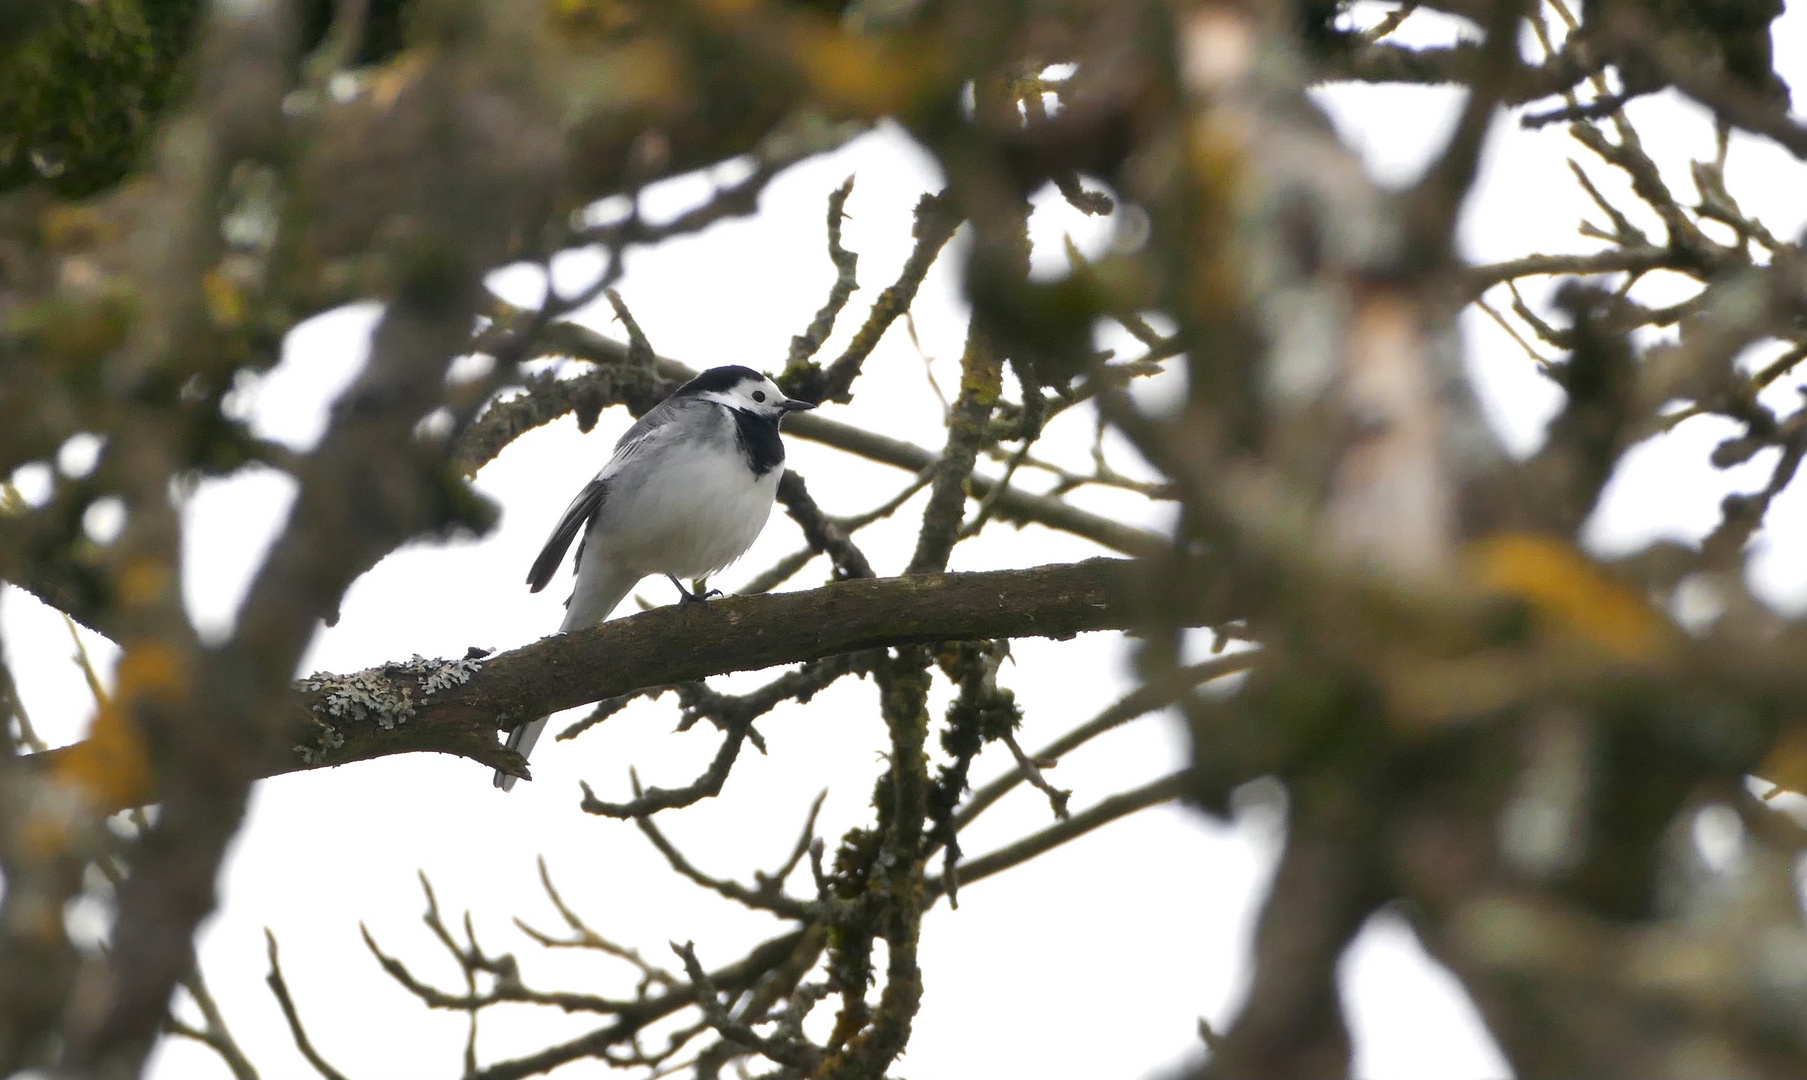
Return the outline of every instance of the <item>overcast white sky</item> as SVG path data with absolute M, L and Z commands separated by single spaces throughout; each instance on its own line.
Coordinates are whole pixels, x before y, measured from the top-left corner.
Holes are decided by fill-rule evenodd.
M 418 869 L 431 876 L 449 920 L 469 909 L 488 950 L 515 951 L 532 986 L 624 993 L 633 982 L 625 968 L 533 946 L 510 919 L 558 930 L 535 874 L 542 853 L 565 896 L 598 929 L 667 963 L 666 941 L 694 938 L 705 964 L 722 963 L 781 927 L 680 883 L 630 826 L 576 812 L 580 777 L 606 798 L 625 795 L 630 762 L 650 784 L 686 783 L 715 751 L 711 731 L 673 734 L 670 705 L 638 705 L 575 741 L 542 743 L 533 781 L 504 796 L 476 764 L 416 755 L 266 781 L 225 871 L 222 908 L 202 936 L 202 965 L 234 1031 L 266 1076 L 308 1076 L 264 983 L 263 926 L 282 939 L 287 976 L 322 1054 L 352 1076 L 456 1075 L 464 1020 L 424 1009 L 379 972 L 358 938 L 359 920 L 419 974 L 456 989 L 456 971 L 422 926 Z M 1276 854 L 1280 820 L 1273 802 L 1252 796 L 1233 825 L 1164 807 L 1118 823 L 934 909 L 923 927 L 926 1002 L 899 1072 L 923 1080 L 972 1076 L 1148 1076 L 1197 1052 L 1196 1018 L 1228 1025 L 1247 979 L 1247 937 Z M 630 256 L 621 291 L 657 349 L 699 367 L 732 361 L 776 371 L 832 281 L 821 230 L 826 194 L 849 173 L 858 177 L 845 234 L 864 284 L 825 353 L 832 356 L 907 255 L 912 204 L 942 183 L 931 161 L 894 130 L 883 129 L 778 179 L 757 216 Z M 468 646 L 516 648 L 553 630 L 567 579 L 534 596 L 521 583 L 527 565 L 572 492 L 598 468 L 630 417 L 615 409 L 586 437 L 569 418 L 517 440 L 477 481 L 504 509 L 500 528 L 479 543 L 401 550 L 354 585 L 337 626 L 319 633 L 301 670 L 347 671 L 412 654 L 458 656 Z M 884 739 L 869 683 L 844 682 L 804 709 L 781 710 L 761 723 L 771 754 L 744 756 L 720 798 L 662 818 L 665 829 L 706 870 L 743 876 L 781 861 L 815 793 L 829 790 L 818 831 L 829 839 L 864 821 Z M 1453 979 L 1426 959 L 1402 921 L 1383 914 L 1370 924 L 1343 963 L 1361 1077 L 1500 1077 L 1509 1073 Z M 1473 260 L 1586 248 L 1574 227 L 1589 210 L 1562 160 L 1587 153 L 1557 128 L 1530 134 L 1503 120 L 1461 235 Z M 1702 419 L 1633 451 L 1587 533 L 1596 550 L 1618 555 L 1660 538 L 1698 541 L 1726 491 L 1759 485 L 1769 458 L 1720 474 L 1702 464 L 1726 426 Z M 265 471 L 204 484 L 186 506 L 185 594 L 198 627 L 222 634 L 293 491 L 287 478 Z M 301 448 L 319 436 L 327 403 L 356 369 L 378 309 L 363 304 L 317 317 L 291 334 L 282 366 L 246 394 L 259 430 Z M 1124 641 L 1102 633 L 1063 643 L 1022 641 L 1002 677 L 1025 705 L 1025 746 L 1044 744 L 1130 689 Z M 1445 90 L 1340 87 L 1315 95 L 1382 183 L 1408 183 L 1439 146 L 1460 99 Z M 54 743 L 78 739 L 92 706 L 59 619 L 10 586 L 0 599 L 6 654 L 35 723 Z M 1518 454 L 1534 448 L 1558 398 L 1517 347 L 1481 316 L 1465 321 L 1471 373 L 1502 439 Z M 854 403 L 825 413 L 936 447 L 941 411 L 901 324 L 868 363 Z M 1055 778 L 1083 806 L 1180 765 L 1184 742 L 1171 720 L 1151 716 L 1062 761 Z M 1739 140 L 1730 155 L 1730 190 L 1779 234 L 1798 233 L 1807 214 L 1807 170 L 1768 144 Z M 1751 577 L 1767 599 L 1792 611 L 1807 608 L 1807 496 L 1790 490 L 1758 539 Z M 791 461 L 829 512 L 854 513 L 883 501 L 906 477 L 791 439 Z M 1678 192 L 1692 193 L 1687 160 L 1711 155 L 1711 125 L 1699 110 L 1659 97 L 1631 110 Z M 921 345 L 944 387 L 955 385 L 965 318 L 951 259 L 942 259 L 915 306 Z M 1096 554 L 1089 544 L 1043 530 L 994 528 L 956 551 L 955 570 L 1028 565 Z M 592 1021 L 524 1009 L 492 1012 L 479 1046 L 488 1061 L 586 1031 Z M 1109 246 L 1113 228 L 1043 196 L 1031 224 L 1039 269 L 1056 274 L 1065 233 L 1090 252 Z M 1047 802 L 1022 790 L 982 819 L 965 845 L 979 854 L 1048 822 Z M 902 569 L 919 519 L 921 497 L 861 540 L 881 573 Z M 152 1062 L 157 1079 L 228 1075 L 209 1050 L 170 1040 Z M 1776 26 L 1783 73 L 1807 95 L 1807 16 L 1793 10 Z M 727 590 L 801 542 L 780 512 L 750 556 L 718 582 Z M 1043 442 L 1053 456 L 1084 466 L 1091 419 L 1076 409 Z M 709 177 L 676 179 L 647 196 L 649 214 L 669 214 L 708 195 Z M 1084 505 L 1159 527 L 1163 514 L 1132 496 L 1082 493 Z M 494 286 L 522 302 L 536 299 L 534 271 L 499 270 Z M 596 272 L 596 258 L 578 252 L 557 267 L 567 287 Z M 71 926 L 93 936 L 108 916 L 98 905 L 70 912 Z M 1454 32 L 1448 22 L 1417 16 L 1406 26 L 1420 38 Z M 993 755 L 974 768 L 980 783 L 1006 767 Z M 649 580 L 640 595 L 666 604 L 670 587 Z M 1597 165 L 1589 170 L 1610 194 L 1624 187 Z M 1799 404 L 1792 385 L 1773 392 L 1786 409 Z M 111 648 L 90 637 L 95 656 L 110 666 Z M 610 334 L 606 309 L 583 320 Z M 728 688 L 762 681 L 751 674 L 720 680 Z M 823 578 L 812 566 L 791 587 Z

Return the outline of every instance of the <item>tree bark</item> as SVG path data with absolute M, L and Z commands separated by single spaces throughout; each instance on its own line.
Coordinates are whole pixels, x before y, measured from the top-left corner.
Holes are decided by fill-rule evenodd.
M 553 637 L 462 667 L 453 661 L 391 665 L 350 676 L 317 676 L 298 681 L 287 728 L 293 732 L 257 768 L 262 777 L 404 753 L 430 751 L 460 755 L 490 766 L 525 772 L 525 763 L 497 742 L 496 732 L 541 715 L 652 686 L 684 682 L 733 671 L 765 668 L 867 649 L 955 640 L 1027 637 L 1067 638 L 1084 631 L 1129 629 L 1135 622 L 1133 582 L 1140 566 L 1130 560 L 1098 559 L 1018 570 L 843 581 L 808 591 L 717 599 L 703 606 L 661 608 Z M 25 760 L 49 768 L 74 748 L 61 748 Z M 435 676 L 456 684 L 430 693 L 423 688 Z

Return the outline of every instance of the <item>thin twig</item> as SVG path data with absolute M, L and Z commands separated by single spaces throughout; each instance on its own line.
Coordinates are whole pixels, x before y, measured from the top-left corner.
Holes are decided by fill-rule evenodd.
M 1001 737 L 1017 762 L 1018 773 L 1021 778 L 1046 794 L 1055 817 L 1063 821 L 1069 818 L 1068 803 L 1073 791 L 1054 788 L 1043 775 L 1040 766 L 1023 751 L 1012 733 L 1006 731 Z
M 1097 804 L 1058 823 L 997 850 L 963 862 L 960 869 L 960 884 L 964 887 L 1011 868 L 1117 819 L 1184 795 L 1192 781 L 1189 773 L 1183 770 L 1128 792 L 1106 798 Z M 946 891 L 940 878 L 928 878 L 924 888 L 933 899 Z
M 277 940 L 266 926 L 267 952 L 270 968 L 266 981 L 280 1006 L 297 1048 L 303 1056 L 325 1080 L 346 1080 L 345 1076 L 324 1060 L 314 1047 L 303 1025 L 280 968 Z
M 924 195 L 916 205 L 914 232 L 915 244 L 896 281 L 879 295 L 866 320 L 840 355 L 823 369 L 818 385 L 806 388 L 802 395 L 810 400 L 844 402 L 850 400 L 850 389 L 864 362 L 891 324 L 909 308 L 926 274 L 959 225 L 960 219 L 947 195 Z
M 237 1080 L 258 1080 L 259 1074 L 232 1035 L 217 1004 L 201 976 L 197 965 L 180 983 L 203 1015 L 204 1027 L 199 1030 L 177 1019 L 172 1011 L 165 1021 L 165 1030 L 172 1034 L 192 1039 L 207 1046 L 219 1054 Z
M 1360 36 L 1365 44 L 1372 44 L 1383 39 L 1398 29 L 1400 25 L 1416 11 L 1419 6 L 1419 0 L 1406 0 L 1372 27 L 1361 32 Z
M 829 196 L 827 215 L 828 251 L 836 270 L 836 277 L 828 298 L 804 333 L 792 338 L 786 364 L 787 372 L 807 362 L 822 346 L 832 332 L 836 321 L 854 291 L 858 288 L 856 274 L 858 255 L 843 248 L 841 240 L 844 205 L 854 187 L 854 177 L 850 176 Z
M 696 957 L 693 942 L 681 946 L 674 942 L 670 947 L 682 959 L 687 974 L 698 989 L 698 1002 L 709 1024 L 727 1040 L 754 1050 L 780 1064 L 787 1065 L 806 1074 L 814 1073 L 823 1057 L 821 1049 L 800 1040 L 794 1041 L 765 1038 L 746 1025 L 733 1020 L 721 1002 L 718 990 Z
M 1519 345 L 1533 362 L 1541 369 L 1549 369 L 1550 361 L 1537 352 L 1535 348 L 1521 336 L 1517 329 L 1496 309 L 1483 298 L 1478 298 L 1473 302 Z
M 1251 650 L 1220 656 L 1173 672 L 1171 677 L 1140 687 L 1105 709 L 1095 717 L 1048 744 L 1032 756 L 1034 761 L 1057 761 L 1093 739 L 1126 723 L 1166 707 L 1196 686 L 1250 668 L 1259 658 L 1259 652 Z M 1011 770 L 973 793 L 955 815 L 955 829 L 963 829 L 1025 779 L 1019 770 Z
M 779 881 L 767 878 L 761 881 L 759 888 L 751 889 L 735 881 L 711 877 L 696 867 L 659 830 L 651 814 L 634 817 L 635 824 L 667 861 L 675 872 L 701 886 L 751 909 L 768 911 L 783 918 L 806 920 L 808 916 L 806 904 L 783 894 Z M 636 798 L 643 796 L 636 776 L 634 784 Z M 808 850 L 806 843 L 799 851 Z

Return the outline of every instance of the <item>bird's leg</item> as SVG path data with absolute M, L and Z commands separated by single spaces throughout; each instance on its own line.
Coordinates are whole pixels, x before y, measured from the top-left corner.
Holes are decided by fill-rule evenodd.
M 688 590 L 674 575 L 666 574 L 668 578 L 680 594 L 679 606 L 683 607 L 698 603 L 703 603 L 712 598 L 723 595 L 720 590 L 711 589 L 705 590 L 706 579 L 697 579 L 692 582 L 692 587 Z

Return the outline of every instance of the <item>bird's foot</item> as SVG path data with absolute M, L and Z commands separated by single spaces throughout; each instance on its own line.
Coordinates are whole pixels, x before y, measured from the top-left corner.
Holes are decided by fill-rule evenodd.
M 724 595 L 719 589 L 703 589 L 704 581 L 700 579 L 692 583 L 694 589 L 687 589 L 674 575 L 666 575 L 680 594 L 679 607 L 683 608 L 695 604 L 701 604 L 706 602 L 710 599 Z

